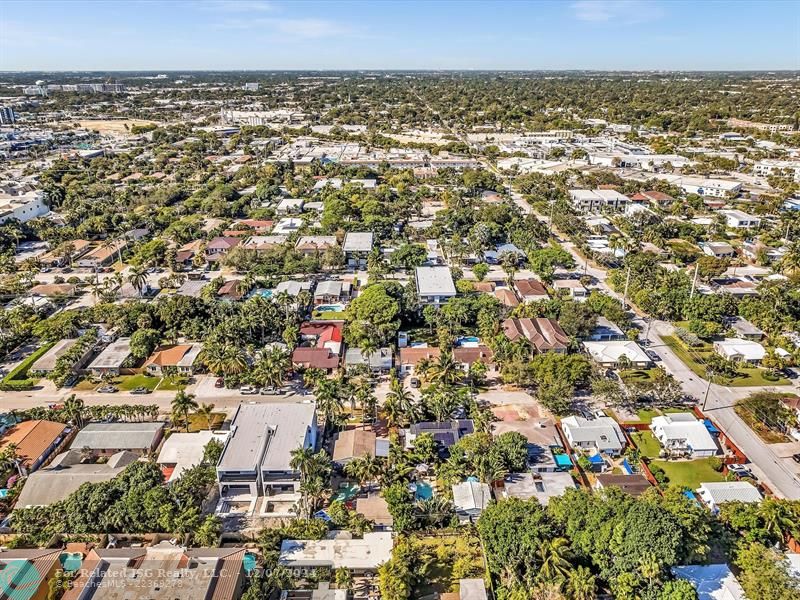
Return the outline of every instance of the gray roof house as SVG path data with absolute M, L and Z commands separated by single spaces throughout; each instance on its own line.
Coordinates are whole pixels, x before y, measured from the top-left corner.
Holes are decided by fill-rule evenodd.
M 108 455 L 115 454 L 121 451 L 129 451 L 142 455 L 154 450 L 158 447 L 163 435 L 164 422 L 93 422 L 85 426 L 74 438 L 70 448 L 78 450 L 89 447 L 95 455 Z
M 577 450 L 587 450 L 593 453 L 598 452 L 614 455 L 620 454 L 626 443 L 624 435 L 616 421 L 606 416 L 590 419 L 578 416 L 570 416 L 561 420 L 561 427 L 570 445 Z
M 417 267 L 415 271 L 415 278 L 418 297 L 421 303 L 425 304 L 440 305 L 447 301 L 450 297 L 455 297 L 457 293 L 449 266 L 435 266 L 433 267 Z
M 491 500 L 491 490 L 487 484 L 474 481 L 466 481 L 452 486 L 453 501 L 456 512 L 461 522 L 468 522 L 472 521 L 478 517 L 488 505 Z
M 348 348 L 345 354 L 344 361 L 345 366 L 369 365 L 370 370 L 376 372 L 387 372 L 393 367 L 393 353 L 390 347 L 381 348 L 369 355 L 368 359 L 363 354 L 360 348 Z
M 93 374 L 99 376 L 108 373 L 118 376 L 120 368 L 131 355 L 130 348 L 130 338 L 126 337 L 121 337 L 107 346 L 88 366 L 88 370 Z

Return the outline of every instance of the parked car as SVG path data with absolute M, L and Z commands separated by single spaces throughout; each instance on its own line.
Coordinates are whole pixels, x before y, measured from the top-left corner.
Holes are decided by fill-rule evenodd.
M 800 463 L 800 453 L 792 455 L 792 458 L 795 462 Z
M 729 464 L 727 466 L 728 472 L 734 475 L 738 479 L 747 478 L 756 479 L 752 472 L 747 466 L 740 464 Z
M 129 393 L 139 395 L 150 394 L 151 390 L 145 387 L 141 386 L 136 388 L 135 388 Z
M 279 393 L 281 391 L 276 388 L 272 387 L 262 387 L 260 390 L 260 394 L 263 395 L 275 395 Z
M 420 388 L 421 384 L 420 379 L 416 377 L 412 377 L 410 380 L 410 386 L 413 388 Z
M 258 394 L 259 390 L 255 386 L 245 385 L 240 388 L 240 393 L 244 395 L 251 395 Z
M 118 388 L 112 385 L 106 385 L 97 389 L 98 394 L 99 393 L 116 393 L 118 390 Z
M 649 350 L 645 350 L 645 351 L 649 358 L 655 362 L 657 362 L 661 361 L 661 358 L 655 351 L 647 349 Z
M 224 378 L 222 377 L 220 377 L 216 379 L 214 386 L 216 388 L 223 388 L 224 386 Z

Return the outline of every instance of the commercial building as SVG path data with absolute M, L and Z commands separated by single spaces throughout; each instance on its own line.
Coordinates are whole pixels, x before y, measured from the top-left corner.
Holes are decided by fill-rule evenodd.
M 604 189 L 589 190 L 579 189 L 573 189 L 569 191 L 570 198 L 574 206 L 582 212 L 599 212 L 605 210 L 616 212 L 623 212 L 630 201 L 628 197 L 614 190 Z

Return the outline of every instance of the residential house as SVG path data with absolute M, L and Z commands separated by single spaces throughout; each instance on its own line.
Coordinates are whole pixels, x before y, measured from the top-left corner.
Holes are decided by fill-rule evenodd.
M 311 369 L 311 368 L 323 370 L 327 375 L 338 369 L 340 356 L 327 348 L 317 348 L 299 347 L 294 349 L 291 359 L 294 368 Z
M 459 519 L 462 523 L 474 522 L 486 508 L 491 500 L 491 490 L 487 484 L 468 480 L 452 486 L 453 502 L 454 507 Z
M 351 348 L 346 349 L 344 360 L 345 367 L 351 367 L 361 365 L 366 365 L 371 372 L 386 374 L 393 368 L 393 353 L 392 349 L 388 347 L 380 348 L 376 351 L 369 354 L 369 356 L 365 356 L 360 348 Z
M 749 321 L 741 317 L 735 317 L 726 323 L 727 326 L 735 332 L 737 338 L 758 342 L 764 337 L 765 333 Z
M 107 548 L 96 547 L 88 552 L 70 589 L 64 593 L 62 600 L 117 600 L 147 597 L 151 600 L 172 600 L 176 598 L 189 598 L 213 600 L 239 600 L 246 586 L 245 559 L 246 552 L 244 548 L 186 548 L 165 540 L 155 545 L 143 547 Z
M 32 420 L 20 422 L 7 429 L 0 440 L 0 450 L 13 444 L 15 448 L 15 460 L 17 469 L 23 476 L 32 473 L 47 463 L 50 458 L 63 449 L 73 432 L 72 428 L 60 423 L 44 420 Z
M 74 297 L 77 291 L 77 287 L 75 284 L 65 283 L 46 283 L 32 286 L 28 291 L 28 295 L 35 297 Z
M 331 570 L 347 569 L 356 575 L 376 573 L 379 567 L 391 559 L 393 544 L 392 532 L 367 532 L 359 539 L 343 534 L 319 540 L 282 540 L 278 564 L 297 571 L 302 570 L 315 571 L 320 568 L 327 568 Z
M 401 347 L 399 352 L 400 372 L 403 374 L 409 374 L 413 373 L 415 368 L 420 361 L 425 360 L 435 360 L 440 356 L 441 352 L 438 347 L 426 347 L 415 346 L 413 347 Z
M 714 351 L 728 360 L 756 365 L 760 364 L 766 355 L 766 350 L 760 343 L 750 340 L 734 338 L 726 338 L 723 340 L 715 341 L 713 344 Z
M 250 285 L 243 280 L 237 279 L 231 279 L 224 283 L 217 291 L 217 297 L 223 300 L 238 301 L 245 297 L 250 290 Z
M 442 450 L 447 450 L 464 436 L 471 434 L 475 432 L 473 420 L 468 419 L 462 419 L 439 422 L 423 422 L 412 424 L 404 432 L 405 447 L 409 449 L 413 447 L 413 443 L 417 436 L 421 434 L 428 434 L 432 436 L 434 440 Z
M 589 296 L 589 292 L 579 280 L 575 279 L 558 279 L 553 281 L 553 288 L 559 292 L 564 291 L 568 297 L 574 300 L 584 300 Z
M 348 429 L 338 433 L 334 443 L 332 459 L 335 464 L 343 466 L 357 458 L 369 457 L 387 457 L 389 452 L 389 438 L 378 438 L 374 431 L 367 429 Z
M 353 268 L 365 268 L 367 265 L 367 259 L 373 247 L 374 234 L 371 232 L 349 232 L 345 234 L 342 248 L 347 266 Z
M 519 305 L 519 301 L 516 295 L 513 290 L 505 287 L 497 287 L 494 291 L 494 296 L 505 306 L 509 308 L 513 308 Z
M 568 490 L 577 488 L 576 484 L 571 474 L 567 472 L 556 471 L 552 472 L 534 473 L 529 472 L 517 473 L 511 473 L 506 476 L 502 486 L 495 488 L 495 497 L 499 499 L 516 498 L 524 500 L 535 498 L 543 505 L 547 505 L 551 498 L 561 496 Z
M 750 483 L 743 481 L 727 481 L 723 482 L 707 482 L 701 483 L 700 487 L 696 490 L 698 496 L 713 513 L 717 513 L 721 505 L 728 502 L 757 503 L 762 501 L 762 496 L 758 489 Z
M 109 456 L 105 462 L 94 462 L 84 463 L 81 450 L 72 449 L 56 456 L 50 465 L 31 474 L 25 481 L 24 486 L 16 502 L 16 508 L 25 508 L 39 506 L 48 506 L 65 499 L 85 483 L 97 483 L 109 481 L 124 471 L 128 466 L 139 459 L 139 455 L 125 451 Z
M 665 207 L 669 206 L 675 202 L 675 199 L 671 196 L 662 192 L 654 190 L 649 190 L 636 194 L 647 201 L 659 207 Z
M 305 323 L 301 326 L 299 332 L 302 340 L 313 344 L 318 348 L 325 348 L 338 355 L 341 353 L 343 339 L 342 322 L 332 321 L 315 321 Z
M 276 235 L 289 235 L 298 231 L 303 227 L 304 223 L 303 219 L 294 217 L 286 217 L 279 220 L 273 227 L 272 233 Z
M 80 258 L 92 249 L 93 245 L 92 242 L 81 239 L 77 239 L 67 243 L 72 245 L 72 250 L 67 256 L 61 251 L 60 246 L 38 257 L 38 259 L 44 267 L 63 267 Z
M 94 248 L 79 258 L 76 263 L 78 267 L 85 268 L 97 268 L 106 266 L 111 264 L 117 260 L 123 251 L 127 250 L 128 244 L 128 240 L 121 238 L 107 244 L 103 244 Z
M 335 236 L 321 236 L 303 236 L 298 239 L 295 248 L 298 252 L 306 256 L 312 256 L 324 253 L 327 249 L 339 246 Z
M 605 368 L 618 368 L 626 362 L 632 367 L 637 368 L 649 368 L 652 364 L 652 360 L 635 341 L 617 341 L 597 342 L 591 341 L 582 343 L 583 348 L 596 363 Z
M 729 278 L 727 279 L 717 279 L 713 280 L 715 291 L 720 294 L 729 294 L 739 299 L 749 296 L 756 296 L 759 294 L 756 283 L 747 279 L 739 278 Z
M 146 361 L 144 367 L 145 371 L 151 376 L 162 377 L 172 371 L 179 374 L 188 375 L 194 374 L 198 356 L 202 350 L 202 345 L 193 343 L 162 346 L 156 349 Z
M 629 201 L 628 197 L 612 189 L 603 189 L 587 190 L 573 189 L 569 191 L 570 198 L 574 206 L 581 212 L 599 212 L 605 210 L 620 212 L 624 211 Z
M 727 226 L 734 229 L 753 228 L 759 227 L 761 220 L 760 218 L 750 215 L 742 211 L 734 209 L 725 209 L 718 212 L 725 217 Z
M 94 457 L 113 455 L 123 451 L 131 452 L 141 456 L 146 456 L 155 451 L 163 438 L 165 422 L 93 422 L 86 425 L 73 439 L 70 449 L 81 451 L 88 449 Z
M 716 442 L 703 421 L 699 420 L 691 413 L 671 413 L 660 416 L 654 417 L 650 425 L 650 429 L 668 454 L 688 455 L 694 458 L 710 457 L 716 455 L 719 450 Z
M 291 296 L 296 298 L 302 291 L 310 292 L 313 284 L 311 281 L 296 281 L 291 280 L 279 282 L 274 291 L 273 297 L 285 292 Z
M 440 306 L 446 302 L 449 298 L 455 297 L 457 293 L 449 267 L 443 266 L 436 266 L 432 267 L 417 267 L 415 270 L 415 279 L 418 298 L 421 304 L 427 305 Z
M 626 444 L 626 439 L 621 429 L 615 420 L 606 416 L 602 416 L 590 419 L 579 416 L 570 416 L 561 420 L 561 428 L 568 442 L 573 449 L 587 451 L 591 454 L 602 453 L 614 456 L 621 454 Z
M 550 351 L 561 353 L 566 353 L 570 342 L 569 338 L 555 319 L 545 318 L 521 318 L 517 319 L 506 319 L 502 324 L 503 331 L 507 338 L 512 342 L 522 338 L 530 343 L 536 351 L 540 353 Z
M 218 261 L 223 257 L 231 250 L 239 245 L 242 241 L 241 237 L 229 236 L 219 236 L 214 238 L 207 243 L 205 248 L 206 258 L 207 262 L 213 262 Z
M 339 280 L 325 280 L 319 282 L 315 288 L 313 301 L 316 306 L 328 304 L 338 304 L 349 300 L 351 292 L 351 282 Z
M 623 331 L 616 325 L 604 317 L 601 316 L 597 318 L 596 325 L 594 329 L 587 339 L 590 341 L 610 341 L 625 340 L 626 337 Z
M 706 255 L 719 259 L 734 258 L 736 257 L 736 251 L 728 242 L 706 242 L 699 245 Z
M 230 432 L 225 431 L 215 432 L 208 430 L 202 430 L 193 433 L 173 432 L 163 443 L 156 461 L 161 468 L 165 478 L 168 483 L 180 478 L 183 472 L 202 463 L 205 455 L 205 450 L 209 443 L 215 441 L 223 445 Z
M 255 235 L 247 237 L 242 243 L 241 246 L 242 249 L 258 252 L 266 252 L 275 248 L 283 246 L 288 241 L 288 236 L 284 235 Z
M 114 341 L 104 348 L 100 354 L 88 365 L 88 369 L 93 375 L 98 376 L 109 375 L 118 376 L 123 365 L 131 356 L 129 337 L 121 337 Z
M 176 266 L 178 266 L 185 270 L 193 268 L 195 259 L 201 252 L 205 244 L 203 240 L 194 240 L 178 248 L 175 257 Z
M 612 487 L 617 487 L 630 496 L 637 497 L 649 490 L 652 487 L 648 480 L 641 474 L 618 474 L 607 473 L 595 475 L 595 489 L 606 489 Z
M 361 515 L 373 523 L 376 530 L 383 530 L 390 529 L 393 525 L 393 518 L 389 510 L 387 502 L 382 496 L 377 494 L 366 497 L 358 497 L 356 500 L 355 512 Z
M 249 513 L 255 511 L 255 502 L 260 497 L 266 497 L 263 513 L 279 513 L 292 516 L 291 508 L 299 498 L 300 473 L 291 464 L 291 453 L 298 448 L 317 448 L 317 422 L 316 407 L 313 402 L 296 403 L 272 403 L 242 404 L 237 408 L 231 423 L 231 433 L 227 440 L 216 468 L 221 499 L 217 509 L 218 513 L 227 514 L 233 511 L 236 504 L 240 502 L 250 503 Z
M 280 200 L 275 209 L 278 214 L 299 214 L 303 211 L 303 207 L 305 203 L 305 199 L 301 198 L 284 198 Z
M 548 300 L 550 297 L 545 287 L 540 281 L 533 279 L 528 279 L 526 280 L 517 280 L 514 282 L 514 286 L 521 301 L 525 303 Z
M 53 372 L 59 359 L 70 351 L 78 341 L 78 338 L 68 338 L 57 341 L 53 346 L 31 365 L 30 371 L 34 373 L 45 375 Z M 84 354 L 76 359 L 71 366 L 74 371 L 83 367 L 93 352 L 93 348 L 89 347 L 82 353 Z
M 472 364 L 480 362 L 487 366 L 487 373 L 492 373 L 495 369 L 495 364 L 493 358 L 493 351 L 487 346 L 481 344 L 476 346 L 458 346 L 453 349 L 452 354 L 454 360 L 464 372 L 468 372 Z

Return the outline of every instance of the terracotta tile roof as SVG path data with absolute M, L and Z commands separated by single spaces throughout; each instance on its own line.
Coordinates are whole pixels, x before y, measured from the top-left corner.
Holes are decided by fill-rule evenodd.
M 482 282 L 473 282 L 473 288 L 477 291 L 485 293 L 491 293 L 495 291 L 496 285 L 494 282 L 488 281 Z
M 340 357 L 326 348 L 315 348 L 301 347 L 295 349 L 292 354 L 292 360 L 293 364 L 303 366 L 309 368 L 318 368 L 326 370 L 331 369 L 337 369 Z
M 518 319 L 506 319 L 502 324 L 505 335 L 512 341 L 522 338 L 530 342 L 538 351 L 543 352 L 549 350 L 566 350 L 570 340 L 556 320 L 547 318 L 522 318 Z
M 515 285 L 520 295 L 524 297 L 529 296 L 548 296 L 547 292 L 543 284 L 536 280 L 530 279 L 532 280 L 516 280 Z
M 493 351 L 487 346 L 480 346 L 476 347 L 458 347 L 453 350 L 453 357 L 457 362 L 465 364 L 471 364 L 477 362 L 481 362 L 485 364 L 492 364 L 493 360 Z
M 364 429 L 351 429 L 339 433 L 334 446 L 333 457 L 333 461 L 340 461 L 349 459 L 375 455 L 376 434 L 372 431 Z
M 519 301 L 518 299 L 512 290 L 505 288 L 499 288 L 494 291 L 494 295 L 500 302 L 506 306 L 511 307 L 515 307 L 519 305 Z
M 30 468 L 66 430 L 66 426 L 60 423 L 42 420 L 32 420 L 16 424 L 6 431 L 0 443 L 0 450 L 12 442 L 16 447 L 16 454 L 22 465 L 26 468 Z
M 236 237 L 232 237 L 218 236 L 210 241 L 207 245 L 206 249 L 229 249 L 234 247 L 238 245 L 241 241 L 241 239 Z
M 152 364 L 163 366 L 176 366 L 187 352 L 194 347 L 190 344 L 183 345 L 177 345 L 169 347 L 164 347 L 155 351 L 148 359 L 145 364 L 147 365 Z
M 439 347 L 409 347 L 400 349 L 400 364 L 405 365 L 416 365 L 423 359 L 437 359 L 441 353 Z

